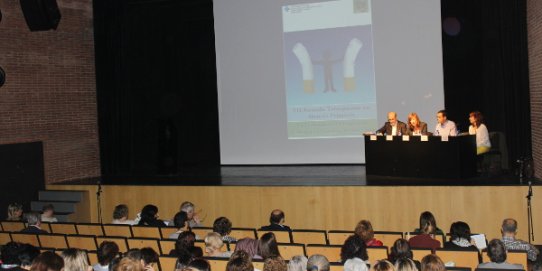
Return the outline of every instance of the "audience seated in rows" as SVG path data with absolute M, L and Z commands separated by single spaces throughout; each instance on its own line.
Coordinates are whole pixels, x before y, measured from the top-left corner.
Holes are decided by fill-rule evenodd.
M 138 224 L 139 221 L 131 220 L 128 219 L 129 214 L 129 210 L 127 206 L 128 205 L 122 204 L 115 206 L 113 213 L 113 217 L 112 224 L 121 224 L 134 225 Z
M 63 271 L 91 271 L 92 269 L 88 261 L 88 257 L 86 251 L 79 249 L 74 248 L 70 248 L 63 251 L 60 256 L 64 259 L 64 267 Z
M 8 209 L 7 216 L 6 220 L 11 221 L 23 221 L 23 207 L 21 204 L 17 203 L 12 203 L 8 205 Z
M 296 255 L 298 256 L 293 256 L 292 259 L 290 259 L 287 266 L 287 270 L 290 271 L 306 271 L 307 269 L 307 264 L 308 258 L 303 255 Z
M 94 271 L 108 271 L 111 261 L 119 255 L 119 248 L 118 246 L 115 242 L 105 241 L 100 244 L 98 249 L 97 252 L 98 263 L 96 263 L 93 267 Z
M 478 250 L 474 243 L 471 239 L 471 233 L 469 225 L 467 223 L 460 221 L 452 223 L 450 230 L 450 241 L 444 243 L 444 248 L 456 249 L 477 251 Z
M 166 227 L 167 225 L 161 220 L 157 218 L 159 218 L 159 214 L 158 209 L 155 205 L 149 205 L 151 204 L 144 206 L 142 210 L 140 215 L 141 217 L 139 222 L 138 225 L 145 226 Z
M 28 227 L 22 230 L 21 232 L 24 233 L 33 233 L 38 234 L 47 233 L 47 231 L 41 229 L 41 215 L 37 213 L 33 212 L 29 213 L 25 215 L 28 226 Z
M 177 239 L 180 233 L 181 233 L 185 231 L 190 231 L 190 228 L 188 224 L 188 217 L 186 212 L 182 211 L 180 212 L 179 212 L 174 216 L 173 223 L 176 228 L 178 228 L 178 231 L 169 235 L 168 239 Z
M 221 235 L 224 242 L 233 242 L 237 241 L 234 237 L 230 236 L 229 235 L 231 231 L 232 225 L 231 221 L 228 218 L 224 217 L 219 217 L 214 221 L 213 226 L 213 231 Z
M 392 247 L 390 248 L 389 261 L 395 264 L 396 265 L 399 260 L 404 259 L 409 259 L 413 261 L 417 269 L 420 270 L 421 268 L 421 263 L 418 261 L 413 259 L 413 253 L 407 240 L 405 239 L 397 239 L 394 243 Z
M 487 253 L 489 258 L 490 258 L 491 262 L 478 264 L 478 268 L 504 269 L 523 269 L 523 266 L 520 264 L 511 264 L 506 262 L 507 256 L 506 248 L 502 241 L 494 239 L 489 242 L 487 249 Z
M 316 254 L 309 257 L 307 263 L 307 271 L 329 271 L 330 269 L 330 264 L 328 260 L 325 256 L 318 254 Z
M 507 250 L 519 250 L 526 251 L 530 261 L 535 261 L 539 254 L 539 250 L 534 246 L 522 240 L 516 239 L 517 229 L 517 221 L 513 219 L 509 218 L 503 221 L 501 229 L 502 235 L 502 241 Z
M 359 221 L 354 231 L 356 235 L 358 235 L 365 243 L 367 247 L 382 246 L 383 246 L 383 243 L 375 238 L 374 237 L 374 233 L 372 225 L 370 221 L 366 220 L 363 220 Z
M 49 222 L 54 223 L 58 222 L 58 220 L 55 216 L 54 218 L 54 206 L 51 204 L 47 204 L 42 207 L 41 221 L 44 222 Z
M 285 220 L 285 215 L 283 211 L 278 209 L 276 209 L 271 212 L 269 220 L 270 224 L 270 225 L 261 227 L 260 230 L 267 231 L 283 231 L 288 230 L 286 231 L 291 231 L 290 227 L 285 225 L 284 226 Z
M 416 230 L 421 230 L 419 234 L 409 239 L 409 243 L 410 247 L 415 248 L 429 248 L 434 251 L 441 246 L 440 241 L 434 239 L 433 237 L 437 230 L 436 223 L 433 215 L 429 212 L 424 212 L 420 217 L 420 228 Z

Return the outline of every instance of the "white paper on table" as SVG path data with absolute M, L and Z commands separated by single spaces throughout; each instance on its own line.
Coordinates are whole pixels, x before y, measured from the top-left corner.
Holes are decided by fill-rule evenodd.
M 391 135 L 387 135 L 386 138 L 387 141 L 393 141 L 393 136 Z
M 428 136 L 426 135 L 422 135 L 421 137 L 421 141 L 423 141 L 427 142 L 428 140 Z
M 377 140 L 377 136 L 375 135 L 370 135 L 370 140 L 372 141 L 376 141 Z
M 449 140 L 448 136 L 441 136 L 441 141 L 446 142 L 450 141 Z
M 485 234 L 478 234 L 474 235 L 471 235 L 471 239 L 474 240 L 476 247 L 480 250 L 487 248 L 486 241 L 486 239 Z
M 402 138 L 403 141 L 409 141 L 409 136 L 407 135 L 403 135 Z

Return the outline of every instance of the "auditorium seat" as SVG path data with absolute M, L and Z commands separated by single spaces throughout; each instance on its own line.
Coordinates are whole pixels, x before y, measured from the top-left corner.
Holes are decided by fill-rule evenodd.
M 39 242 L 41 247 L 47 247 L 61 249 L 67 249 L 68 245 L 66 239 L 66 235 L 62 234 L 41 234 L 39 235 L 38 236 Z
M 11 241 L 12 241 L 10 234 L 10 232 L 9 232 L 4 231 L 0 232 L 0 246 L 5 244 Z
M 478 251 L 457 250 L 451 249 L 437 249 L 435 254 L 441 258 L 444 263 L 450 262 L 454 262 L 455 266 L 468 267 L 472 269 L 476 268 L 480 262 L 479 259 L 479 255 Z
M 86 235 L 103 236 L 104 232 L 101 224 L 93 223 L 77 223 L 76 225 L 77 233 L 80 235 Z
M 431 249 L 416 248 L 412 248 L 413 255 L 413 259 L 421 262 L 421 259 L 425 256 L 431 254 L 433 254 L 432 253 Z
M 331 230 L 327 233 L 329 244 L 332 245 L 343 245 L 345 241 L 349 236 L 354 234 L 354 232 L 352 231 L 335 230 Z
M 273 231 L 257 230 L 258 239 L 259 238 L 265 234 L 265 233 L 270 232 L 274 233 L 277 242 L 282 243 L 292 243 L 292 236 L 290 231 Z
M 160 227 L 159 230 L 160 230 L 161 238 L 164 239 L 168 239 L 170 235 L 178 231 L 178 228 L 174 227 Z M 198 237 L 203 238 L 205 237 L 198 236 Z
M 213 228 L 211 227 L 193 227 L 192 230 L 193 233 L 201 239 L 203 240 L 208 233 L 213 232 Z M 166 237 L 168 236 L 164 237 L 162 238 L 168 238 Z
M 243 238 L 247 238 L 257 239 L 257 237 L 256 230 L 253 228 L 232 228 L 230 233 L 229 235 L 237 239 L 238 240 Z M 200 237 L 203 239 L 205 236 Z
M 167 256 L 160 256 L 159 258 L 159 262 L 160 270 L 163 271 L 172 271 L 176 270 L 176 267 L 177 257 Z M 215 270 L 213 269 L 212 269 L 213 271 Z
M 140 249 L 145 247 L 149 247 L 151 248 L 158 253 L 159 252 L 160 252 L 159 240 L 154 238 L 129 238 L 127 239 L 128 243 L 128 248 L 131 249 L 136 249 L 134 248 Z
M 22 243 L 27 243 L 37 247 L 41 247 L 37 234 L 25 233 L 16 232 L 12 232 L 11 235 L 11 237 L 12 241 Z
M 43 230 L 47 231 L 48 233 L 52 233 L 51 227 L 49 222 L 41 222 L 40 227 Z
M 527 251 L 510 250 L 508 251 L 507 252 L 507 257 L 506 262 L 513 264 L 521 264 L 526 270 L 528 261 L 527 258 Z M 487 251 L 488 250 L 484 249 L 481 254 L 482 254 L 482 262 L 484 263 L 489 262 L 491 261 L 487 255 Z
M 399 239 L 403 238 L 403 233 L 401 232 L 387 231 L 375 231 L 374 233 L 374 237 L 378 240 L 382 241 L 383 245 L 389 248 L 393 247 L 394 244 L 397 239 Z
M 98 263 L 98 261 L 97 252 L 95 251 L 87 251 L 87 254 L 90 265 L 92 266 Z
M 264 269 L 264 260 L 260 259 L 253 259 L 252 261 L 254 269 L 262 270 L 263 271 Z
M 60 234 L 69 234 L 73 235 L 78 234 L 75 224 L 76 223 L 50 223 L 51 233 Z
M 306 247 L 306 254 L 309 258 L 311 255 L 318 254 L 323 255 L 331 262 L 340 262 L 341 260 L 340 254 L 341 252 L 341 247 L 343 246 L 337 245 L 330 245 L 312 244 L 308 244 Z
M 295 230 L 292 230 L 292 242 L 294 243 L 307 244 L 321 244 L 325 245 L 328 244 L 327 239 L 326 231 L 322 230 L 312 230 L 299 229 Z
M 161 255 L 169 255 L 169 253 L 170 251 L 175 249 L 175 246 L 176 240 L 170 239 L 161 239 L 159 242 L 160 247 Z
M 24 229 L 26 228 L 25 223 L 20 221 L 2 221 L 1 223 L 2 229 L 3 231 L 12 232 L 19 232 Z
M 369 259 L 370 262 L 373 263 L 379 260 L 386 259 L 388 259 L 388 247 L 384 246 L 381 246 L 377 247 L 369 247 L 367 248 L 367 252 Z
M 130 225 L 114 224 L 103 224 L 103 229 L 105 237 L 106 236 L 120 236 L 129 238 L 134 236 L 132 234 Z
M 67 235 L 66 237 L 69 249 L 70 248 L 76 248 L 88 250 L 97 250 L 97 246 L 95 236 L 87 235 Z
M 212 271 L 225 271 L 228 262 L 228 258 L 210 257 L 204 257 L 209 263 Z M 167 270 L 162 270 L 165 271 Z
M 119 248 L 119 252 L 124 253 L 128 251 L 128 249 L 127 238 L 125 237 L 103 236 L 96 236 L 96 243 L 99 248 L 100 244 L 104 242 L 104 241 L 108 241 L 113 242 L 117 244 Z
M 159 239 L 163 237 L 161 237 L 160 228 L 151 226 L 131 226 L 133 237 L 150 238 L 154 238 Z
M 227 250 L 229 251 L 233 251 L 231 252 L 235 251 L 235 249 L 237 242 L 229 242 L 224 244 L 226 247 L 227 245 Z
M 290 243 L 278 243 L 278 247 L 280 255 L 281 255 L 284 260 L 290 260 L 293 256 L 300 255 L 306 255 L 305 248 L 306 247 L 302 244 Z
M 334 262 L 330 262 L 330 271 L 343 271 L 344 268 L 342 263 Z M 368 269 L 369 271 L 369 268 Z

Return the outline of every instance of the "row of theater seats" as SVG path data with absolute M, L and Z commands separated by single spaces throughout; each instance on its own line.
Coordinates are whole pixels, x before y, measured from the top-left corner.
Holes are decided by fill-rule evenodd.
M 0 244 L 4 244 L 10 241 L 32 244 L 45 249 L 54 249 L 79 248 L 94 252 L 102 241 L 113 241 L 118 244 L 121 252 L 134 248 L 151 247 L 164 257 L 164 261 L 171 261 L 166 255 L 174 248 L 175 240 L 166 239 L 171 233 L 176 232 L 175 228 L 167 227 L 163 228 L 138 226 L 78 223 L 58 223 L 44 224 L 43 228 L 53 233 L 49 234 L 26 234 L 18 232 L 25 226 L 22 222 L 1 222 Z M 290 232 L 274 232 L 277 237 L 278 241 L 288 241 L 279 243 L 279 250 L 284 259 L 289 259 L 296 255 L 306 255 L 321 254 L 326 256 L 331 262 L 339 262 L 341 245 L 352 232 L 344 231 L 324 231 L 303 230 Z M 437 249 L 436 254 L 446 262 L 454 262 L 456 266 L 461 266 L 473 269 L 481 262 L 490 261 L 484 251 L 480 254 L 476 251 L 460 251 L 444 249 Z M 389 253 L 389 246 L 398 238 L 403 238 L 402 232 L 376 232 L 375 237 L 383 241 L 385 246 L 368 248 L 369 261 L 373 261 L 387 258 Z M 511 251 L 508 255 L 508 262 L 522 264 L 525 268 L 527 265 L 527 256 L 525 252 Z M 262 234 L 253 229 L 244 229 L 238 228 L 230 234 L 238 239 L 246 237 L 256 238 Z M 419 260 L 432 251 L 428 249 L 413 249 L 414 259 Z M 202 237 L 212 228 L 194 228 L 193 232 Z M 233 251 L 236 244 L 232 242 L 225 245 L 223 249 Z M 196 245 L 204 250 L 205 246 L 204 241 L 196 241 Z M 305 242 L 292 243 L 298 240 Z M 216 261 L 223 261 L 223 259 L 216 259 Z M 281 240 L 279 236 L 287 239 Z

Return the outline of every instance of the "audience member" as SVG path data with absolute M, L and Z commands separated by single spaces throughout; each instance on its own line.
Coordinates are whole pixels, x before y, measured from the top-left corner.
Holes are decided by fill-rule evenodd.
M 28 225 L 29 226 L 21 231 L 23 233 L 33 233 L 38 234 L 47 233 L 47 231 L 41 229 L 41 215 L 37 213 L 33 212 L 32 212 L 25 214 L 26 220 Z
M 287 271 L 287 266 L 286 262 L 282 259 L 283 258 L 279 256 L 277 257 L 270 257 L 266 259 L 265 258 L 263 271 Z
M 414 261 L 408 258 L 401 258 L 396 261 L 394 266 L 396 271 L 419 271 L 419 270 Z
M 266 226 L 262 226 L 260 229 L 264 231 L 282 231 L 286 230 L 288 231 L 292 230 L 288 226 L 284 225 L 285 221 L 285 215 L 283 211 L 278 209 L 276 209 L 271 212 L 269 220 L 270 224 L 270 225 Z
M 392 250 L 391 251 L 389 255 L 389 261 L 395 264 L 396 264 L 398 260 L 406 258 L 407 259 L 413 260 L 415 264 L 417 269 L 420 270 L 421 268 L 421 263 L 418 261 L 413 259 L 413 253 L 407 240 L 401 238 L 396 240 L 390 250 Z
M 293 256 L 288 263 L 287 270 L 290 271 L 306 271 L 307 269 L 307 263 L 308 259 L 303 255 L 296 255 L 298 256 Z
M 204 240 L 205 244 L 205 252 L 206 252 L 208 256 L 215 257 L 229 257 L 230 255 L 229 253 L 221 251 L 224 245 L 222 238 L 219 233 L 214 232 L 210 232 L 212 233 L 208 233 Z
M 113 213 L 113 219 L 112 224 L 121 224 L 134 225 L 139 224 L 134 220 L 128 220 L 129 212 L 128 206 L 124 204 L 120 204 L 115 207 Z
M 149 205 L 151 204 L 144 206 L 141 212 L 141 218 L 138 224 L 139 225 L 150 226 L 161 227 L 165 227 L 166 225 L 162 220 L 158 219 L 159 216 L 158 212 L 158 208 L 154 205 Z
M 254 271 L 254 266 L 253 268 L 252 260 L 249 255 L 245 251 L 241 250 L 237 251 L 235 251 L 231 256 L 228 262 L 226 267 L 226 271 Z
M 307 271 L 329 271 L 330 269 L 330 264 L 328 260 L 325 256 L 318 254 L 314 254 L 308 258 L 307 265 Z
M 434 239 L 433 237 L 436 231 L 437 231 L 436 222 L 433 215 L 429 212 L 423 212 L 420 217 L 420 228 L 416 231 L 421 230 L 419 234 L 409 239 L 409 243 L 410 247 L 415 248 L 429 248 L 433 250 L 433 251 L 440 247 L 441 245 L 440 241 Z
M 431 225 L 434 229 L 435 234 L 438 234 L 443 236 L 444 238 L 444 233 L 441 229 L 437 227 L 437 223 L 435 218 L 433 214 L 428 211 L 424 211 L 426 212 L 421 213 L 419 219 L 419 228 L 415 229 L 414 232 L 418 233 L 422 233 L 424 228 L 427 224 L 431 224 Z
M 368 246 L 366 247 L 383 246 L 383 243 L 375 238 L 374 237 L 374 233 L 372 225 L 370 221 L 366 220 L 362 220 L 360 221 L 359 221 L 355 229 L 355 234 L 359 236 L 365 243 Z
M 204 259 L 195 259 L 188 264 L 187 268 L 191 271 L 211 271 L 211 267 L 208 261 Z
M 190 231 L 190 229 L 188 225 L 188 222 L 187 213 L 183 211 L 177 213 L 174 217 L 173 223 L 176 228 L 178 228 L 178 231 L 169 235 L 169 239 L 177 239 L 180 233 L 181 233 L 185 231 Z
M 54 206 L 51 204 L 47 204 L 42 207 L 42 211 L 41 220 L 43 222 L 50 222 L 54 223 L 59 221 L 58 220 L 55 216 L 54 218 Z
M 248 253 L 251 258 L 254 259 L 263 259 L 260 255 L 259 247 L 259 243 L 257 240 L 250 238 L 243 238 L 239 240 L 238 240 L 235 247 L 235 251 L 242 250 Z
M 0 270 L 19 271 L 23 270 L 21 267 L 21 262 L 18 256 L 21 250 L 21 244 L 14 242 L 9 242 L 3 246 L 0 251 L 0 255 L 1 263 Z
M 32 265 L 30 269 L 32 271 L 62 271 L 64 267 L 64 261 L 62 257 L 53 252 L 49 251 L 45 251 L 37 256 L 32 263 Z
M 444 248 L 460 249 L 477 251 L 478 250 L 474 243 L 471 239 L 471 234 L 469 225 L 467 223 L 460 221 L 452 223 L 450 228 L 450 232 L 451 236 L 449 241 L 444 244 Z
M 187 201 L 182 203 L 180 207 L 180 211 L 186 212 L 188 217 L 189 227 L 197 227 L 202 226 L 201 224 L 201 220 L 197 215 L 194 210 L 195 206 L 193 203 Z
M 537 257 L 538 257 L 539 251 L 536 247 L 520 239 L 516 239 L 517 229 L 517 221 L 513 219 L 510 218 L 503 220 L 501 231 L 502 233 L 502 241 L 507 250 L 519 250 L 526 251 L 529 261 L 536 261 Z
M 348 237 L 345 241 L 341 249 L 341 253 L 340 254 L 341 258 L 341 262 L 344 264 L 347 260 L 357 258 L 366 261 L 368 260 L 367 247 L 364 241 L 360 236 L 355 234 Z
M 89 265 L 87 253 L 84 250 L 72 248 L 70 248 L 63 251 L 60 256 L 64 259 L 64 267 L 63 271 L 91 271 L 92 267 Z
M 185 231 L 180 234 L 175 244 L 175 249 L 170 252 L 169 256 L 174 256 L 178 258 L 177 266 L 178 270 L 183 268 L 194 258 L 193 251 L 194 251 L 195 235 L 193 232 Z
M 11 221 L 22 221 L 23 219 L 23 215 L 22 217 L 23 211 L 23 207 L 21 204 L 17 203 L 12 203 L 8 205 L 8 209 L 7 216 L 6 220 Z
M 261 236 L 261 237 L 258 242 L 259 242 L 259 246 L 260 256 L 265 260 L 268 258 L 281 256 L 278 249 L 278 245 L 274 233 L 270 232 L 268 232 Z
M 381 261 L 377 261 L 372 267 L 372 270 L 375 271 L 395 271 L 395 267 L 393 264 L 386 260 L 379 260 Z
M 159 256 L 158 255 L 152 248 L 146 247 L 147 248 L 137 249 L 130 249 L 127 253 L 126 251 L 125 257 L 126 257 L 139 262 L 140 263 L 140 267 L 142 270 L 149 271 L 155 271 L 154 266 L 154 265 L 158 263 Z
M 20 262 L 20 267 L 25 270 L 30 270 L 32 265 L 33 260 L 40 254 L 40 250 L 36 247 L 30 244 L 22 244 L 20 248 L 18 253 L 18 257 Z
M 214 221 L 213 226 L 213 231 L 220 234 L 221 235 L 224 242 L 234 242 L 237 240 L 233 237 L 228 235 L 231 231 L 232 225 L 231 221 L 228 218 L 224 217 L 219 217 Z
M 443 262 L 439 257 L 434 254 L 430 254 L 423 257 L 421 263 L 421 271 L 446 271 L 445 266 Z
M 100 244 L 98 249 L 97 252 L 98 263 L 96 263 L 93 267 L 94 271 L 107 271 L 110 269 L 109 266 L 112 260 L 118 256 L 119 254 L 119 249 L 118 245 L 114 242 L 109 241 L 105 241 Z
M 345 261 L 343 265 L 343 270 L 346 271 L 366 271 L 368 270 L 367 263 L 364 261 L 358 258 L 353 258 Z
M 120 258 L 119 262 L 114 265 L 114 269 L 111 270 L 113 271 L 141 271 L 145 270 L 143 269 L 139 260 L 127 257 L 123 257 L 125 258 Z
M 507 256 L 506 248 L 502 241 L 494 239 L 489 242 L 487 249 L 487 254 L 491 262 L 483 263 L 479 264 L 477 268 L 503 269 L 523 269 L 523 266 L 520 264 L 511 264 L 506 262 Z

